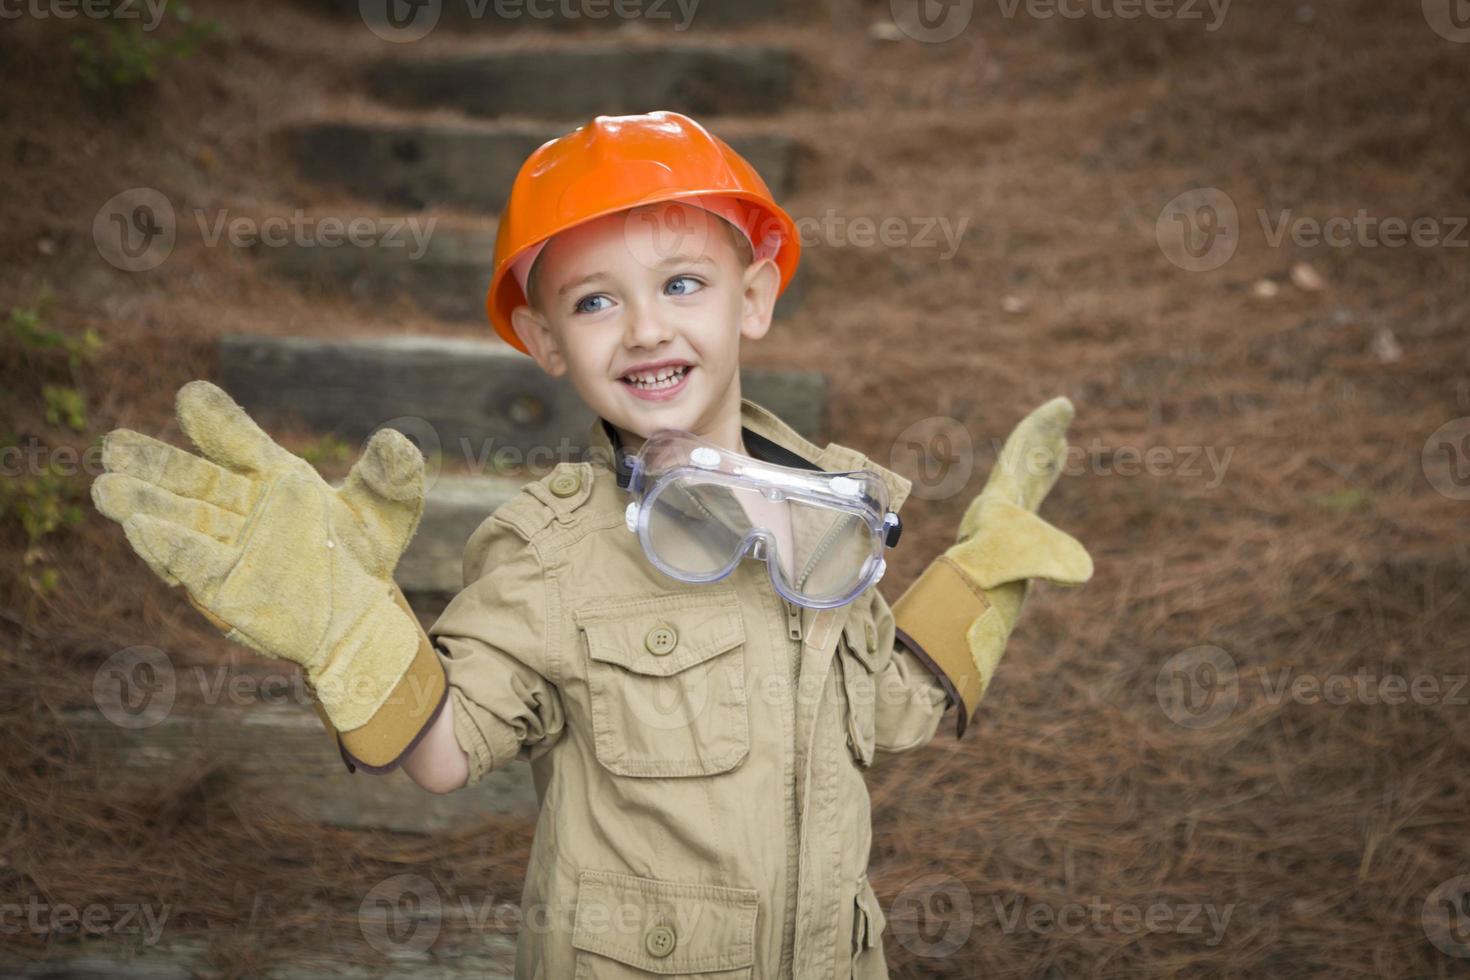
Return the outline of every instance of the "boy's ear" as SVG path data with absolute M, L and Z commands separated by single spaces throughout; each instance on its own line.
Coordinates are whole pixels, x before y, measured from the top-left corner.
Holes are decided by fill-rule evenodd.
M 513 328 L 533 358 L 546 374 L 558 378 L 567 371 L 567 365 L 555 338 L 545 317 L 529 305 L 522 305 L 512 309 L 511 318 Z
M 742 278 L 741 336 L 751 340 L 760 339 L 769 331 L 780 281 L 780 271 L 773 259 L 767 257 L 753 263 L 747 267 Z

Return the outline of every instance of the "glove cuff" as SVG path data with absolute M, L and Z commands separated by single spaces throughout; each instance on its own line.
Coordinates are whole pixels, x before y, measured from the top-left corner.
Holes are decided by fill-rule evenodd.
M 935 675 L 958 711 L 956 738 L 961 738 L 989 682 L 989 670 L 983 673 L 966 640 L 971 624 L 993 610 L 989 598 L 955 561 L 945 555 L 931 563 L 892 606 L 896 638 L 912 651 Z
M 325 719 L 337 735 L 350 767 L 354 763 L 370 771 L 386 771 L 397 766 L 443 707 L 447 693 L 446 677 L 433 646 L 397 585 L 391 587 L 391 601 L 374 608 L 351 632 L 326 669 L 314 681 Z

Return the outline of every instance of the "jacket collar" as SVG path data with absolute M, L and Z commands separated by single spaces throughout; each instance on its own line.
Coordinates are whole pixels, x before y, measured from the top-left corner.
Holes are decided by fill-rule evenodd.
M 757 458 L 777 464 L 810 468 L 833 472 L 862 469 L 872 470 L 884 481 L 889 493 L 889 508 L 897 514 L 909 494 L 912 482 L 895 472 L 880 466 L 856 450 L 830 442 L 820 448 L 797 432 L 773 413 L 747 398 L 741 398 L 742 435 L 748 450 Z M 599 416 L 588 429 L 586 459 L 621 476 L 627 471 L 618 468 L 626 463 L 614 429 Z

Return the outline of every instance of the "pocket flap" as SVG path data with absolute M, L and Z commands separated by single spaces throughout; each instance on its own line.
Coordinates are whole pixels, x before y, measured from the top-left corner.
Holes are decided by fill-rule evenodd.
M 746 637 L 737 594 L 732 590 L 707 590 L 694 594 L 681 594 L 637 599 L 599 600 L 576 610 L 575 617 L 586 636 L 590 656 L 596 660 L 616 664 L 636 673 L 654 676 L 669 676 L 741 645 Z
M 859 886 L 856 898 L 857 909 L 854 930 L 854 950 L 866 949 L 879 945 L 881 934 L 886 925 L 886 918 L 881 905 L 865 874 L 859 880 Z
M 753 965 L 758 899 L 757 889 L 674 882 L 601 871 L 581 871 L 579 877 L 572 945 L 577 949 L 606 956 L 634 968 L 656 974 L 685 974 L 749 968 Z

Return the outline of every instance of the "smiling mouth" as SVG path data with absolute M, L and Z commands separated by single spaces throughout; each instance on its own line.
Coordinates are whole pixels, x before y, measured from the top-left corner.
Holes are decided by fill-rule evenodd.
M 640 372 L 635 375 L 625 375 L 620 380 L 630 387 L 643 391 L 657 391 L 677 386 L 693 367 L 685 366 L 664 368 L 648 372 Z

